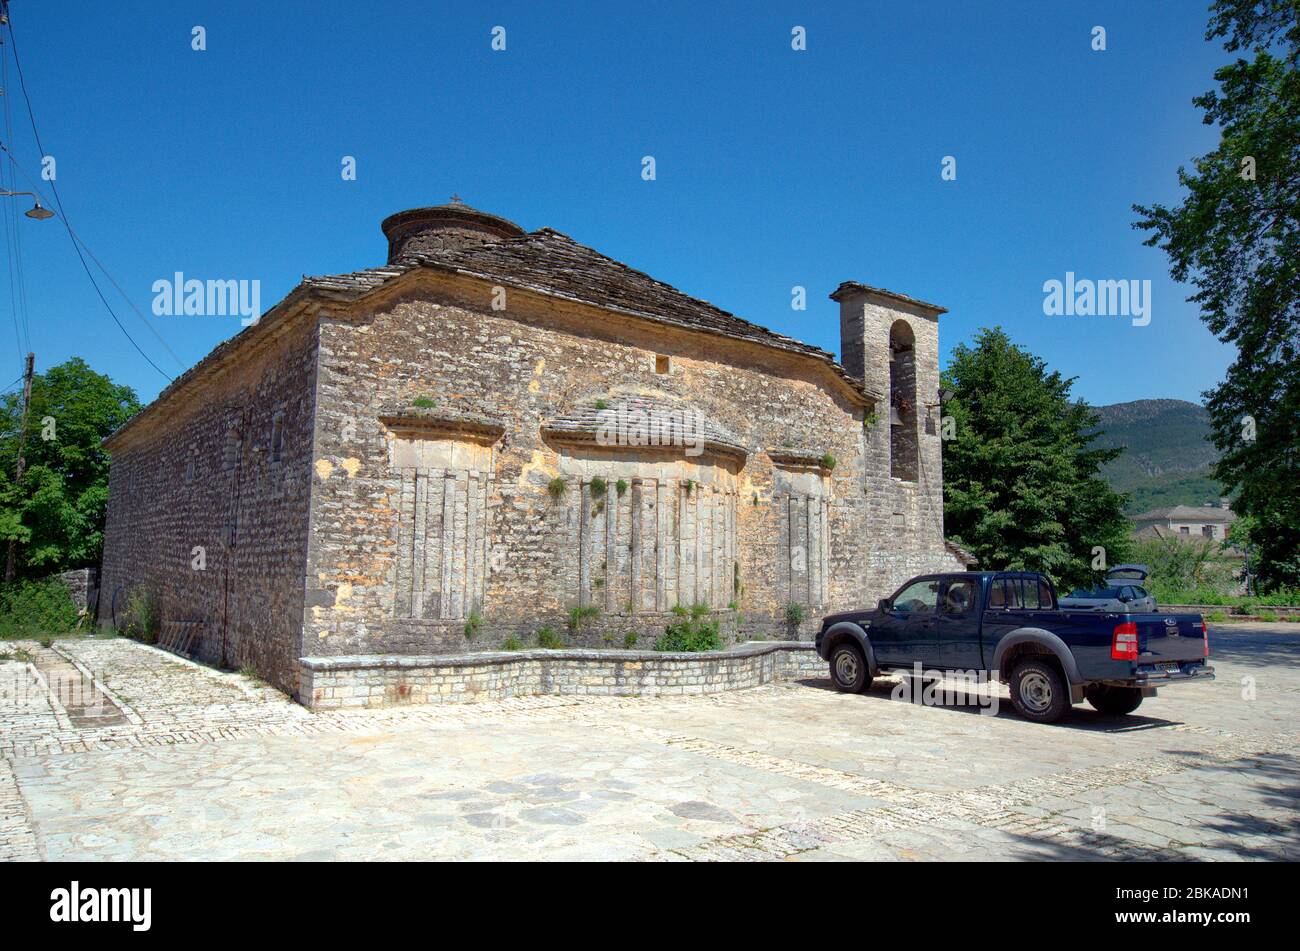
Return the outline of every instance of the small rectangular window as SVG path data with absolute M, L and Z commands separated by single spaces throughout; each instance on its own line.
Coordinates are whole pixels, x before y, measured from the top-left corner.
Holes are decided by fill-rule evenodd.
M 228 471 L 234 469 L 239 462 L 241 453 L 241 438 L 237 428 L 231 427 L 227 432 L 223 455 L 223 468 Z
M 656 355 L 655 362 L 655 372 L 662 375 L 670 373 L 670 357 L 666 355 Z
M 276 412 L 272 419 L 272 424 L 270 444 L 270 458 L 272 462 L 280 462 L 283 443 L 283 430 L 284 412 Z

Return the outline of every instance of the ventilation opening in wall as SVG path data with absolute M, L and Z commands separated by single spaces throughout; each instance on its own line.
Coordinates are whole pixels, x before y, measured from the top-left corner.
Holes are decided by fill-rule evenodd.
M 655 372 L 662 375 L 670 373 L 671 365 L 670 357 L 666 355 L 656 355 L 655 360 Z

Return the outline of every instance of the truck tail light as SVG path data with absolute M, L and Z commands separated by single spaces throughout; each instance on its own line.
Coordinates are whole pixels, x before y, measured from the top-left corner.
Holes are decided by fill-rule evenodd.
M 1138 657 L 1138 631 L 1136 622 L 1128 621 L 1117 625 L 1113 630 L 1111 653 L 1112 659 L 1136 661 Z
M 1210 654 L 1208 639 L 1208 626 L 1203 618 L 1201 624 L 1203 636 L 1203 656 L 1208 658 Z

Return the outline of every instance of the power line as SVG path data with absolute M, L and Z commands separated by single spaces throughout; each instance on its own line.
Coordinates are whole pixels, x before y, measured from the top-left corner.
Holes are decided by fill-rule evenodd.
M 20 235 L 14 226 L 16 221 L 11 214 L 15 207 L 12 203 L 6 203 L 4 213 L 4 233 L 7 252 L 6 264 L 9 281 L 9 294 L 12 316 L 20 361 L 24 352 L 30 352 L 30 328 L 24 293 L 20 290 L 22 249 L 18 242 Z M 3 98 L 3 106 L 6 140 L 12 137 L 10 98 L 7 94 L 8 84 L 8 56 L 0 49 L 0 94 Z M 11 170 L 6 167 L 0 171 L 0 189 L 11 190 Z M 0 46 L 4 37 L 0 34 Z
M 124 301 L 129 305 L 145 327 L 183 370 L 188 365 L 173 351 L 165 339 L 160 334 L 85 241 L 64 217 L 64 224 L 75 240 L 118 292 Z M 40 199 L 45 199 L 40 184 L 24 170 L 10 150 L 0 140 L 0 151 L 9 161 L 16 172 L 22 175 L 28 185 Z
M 68 232 L 69 236 L 79 260 L 97 295 L 114 322 L 138 353 L 156 370 L 170 382 L 173 378 L 154 362 L 135 340 L 116 315 L 101 289 L 83 255 L 80 244 L 67 219 L 55 181 L 51 179 L 49 184 L 59 212 L 59 216 Z M 15 64 L 28 113 L 34 138 L 38 149 L 42 155 L 46 154 L 40 139 L 25 81 L 16 43 L 11 16 L 6 17 Z M 12 157 L 7 146 L 0 144 L 4 151 Z M 6 1 L 3 5 L 4 12 L 8 15 L 8 5 Z

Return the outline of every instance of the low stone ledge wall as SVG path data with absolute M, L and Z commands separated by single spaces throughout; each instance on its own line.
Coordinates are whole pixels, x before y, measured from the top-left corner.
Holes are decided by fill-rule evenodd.
M 825 674 L 825 665 L 809 643 L 748 643 L 720 651 L 702 654 L 620 650 L 535 650 L 444 656 L 371 655 L 301 658 L 301 701 L 312 710 L 473 701 L 542 694 L 642 696 L 674 696 L 711 693 L 753 687 L 780 680 Z
M 1159 604 L 1157 610 L 1164 613 L 1196 613 L 1206 617 L 1217 614 L 1225 614 L 1228 621 L 1268 621 L 1300 617 L 1300 607 L 1256 604 L 1251 611 L 1239 606 L 1211 605 L 1199 605 Z

